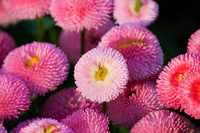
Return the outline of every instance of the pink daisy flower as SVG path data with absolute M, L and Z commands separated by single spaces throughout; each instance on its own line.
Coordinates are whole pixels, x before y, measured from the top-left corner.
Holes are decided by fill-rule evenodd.
M 200 119 L 200 70 L 199 66 L 198 66 L 194 68 L 189 70 L 185 73 L 185 76 L 180 83 L 178 92 L 181 105 L 181 106 L 188 115 L 190 115 L 196 119 Z
M 7 131 L 6 131 L 4 126 L 2 125 L 4 124 L 0 124 L 0 133 L 7 133 Z
M 21 127 L 20 133 L 73 133 L 73 132 L 69 127 L 64 125 L 65 124 L 62 124 L 55 120 L 50 118 L 43 118 L 39 119 L 39 118 L 35 120 L 26 126 L 22 128 Z
M 109 121 L 107 117 L 101 113 L 99 113 L 95 111 L 90 109 L 86 109 L 85 111 L 83 110 L 79 110 L 76 112 L 75 112 L 70 116 L 69 116 L 65 119 L 63 119 L 61 123 L 65 124 L 66 125 L 75 133 L 109 133 L 109 129 L 108 124 L 109 126 Z
M 0 0 L 0 19 L 1 17 L 0 21 L 0 25 L 4 27 L 6 27 L 11 24 L 15 24 L 18 20 L 17 18 L 7 11 L 2 3 L 2 0 Z
M 69 65 L 67 62 L 67 58 L 65 54 L 58 47 L 57 49 L 55 45 L 49 43 L 33 42 L 34 43 L 27 44 L 17 48 L 8 54 L 8 55 L 4 61 L 4 63 L 2 67 L 3 71 L 10 73 L 24 80 L 28 87 L 31 89 L 32 93 L 36 94 L 44 95 L 46 92 L 55 90 L 59 84 L 63 83 L 64 80 L 66 80 L 68 73 Z
M 158 15 L 158 11 L 159 7 L 157 3 L 153 0 L 115 0 L 114 3 L 115 8 L 114 9 L 113 15 L 116 20 L 116 23 L 121 24 L 119 25 L 127 23 L 132 23 L 143 26 L 147 26 L 154 22 L 156 19 Z
M 80 54 L 81 48 L 81 36 L 80 32 L 72 31 L 74 32 L 72 32 L 68 30 L 63 30 L 61 34 L 59 39 L 59 43 L 61 48 L 66 54 L 70 62 L 74 63 L 75 65 L 81 56 L 81 52 Z M 108 21 L 107 23 L 102 26 L 98 29 L 97 30 L 93 28 L 90 30 L 86 30 L 85 35 L 85 52 L 86 52 L 96 47 L 101 39 L 102 36 L 114 26 L 114 24 L 112 21 Z M 74 54 L 75 53 L 77 54 Z
M 30 119 L 32 120 L 27 120 L 20 123 L 9 132 L 12 133 L 20 133 L 20 130 L 25 127 L 27 126 L 32 122 L 36 120 L 37 119 Z
M 0 67 L 2 66 L 3 62 L 3 61 L 10 51 L 14 49 L 15 47 L 16 49 L 16 45 L 14 40 L 9 34 L 5 32 L 0 30 Z
M 144 82 L 130 82 L 128 83 L 124 93 L 121 94 L 118 98 L 107 103 L 107 113 L 109 117 L 110 121 L 114 122 L 112 123 L 123 127 L 127 127 L 130 128 L 135 124 L 142 118 L 147 114 L 153 111 L 160 110 L 165 108 L 163 104 L 162 105 L 158 99 L 158 95 L 156 91 L 156 84 L 152 82 L 148 82 L 146 81 Z
M 114 99 L 121 93 L 122 93 L 128 81 L 128 71 L 126 63 L 126 61 L 123 57 L 118 51 L 111 48 L 107 48 L 99 47 L 93 49 L 89 51 L 81 57 L 75 66 L 74 76 L 75 78 L 75 83 L 78 87 L 77 90 L 80 91 L 83 96 L 91 100 L 92 101 L 96 101 L 100 103 Z
M 195 129 L 194 128 L 194 127 L 190 121 L 184 117 L 174 112 L 171 112 L 167 110 L 162 110 L 158 111 L 152 112 L 144 117 L 131 129 L 130 133 L 193 133 Z
M 98 112 L 102 112 L 102 105 L 96 102 L 92 102 L 89 100 L 82 97 L 80 92 L 76 91 L 76 87 L 69 87 L 71 88 L 61 90 L 61 91 L 54 94 L 48 98 L 43 106 L 42 105 L 41 112 L 41 117 L 51 118 L 60 121 L 65 118 L 66 118 L 66 116 L 70 115 L 74 112 L 80 109 L 86 110 L 85 109 L 87 108 L 94 109 L 98 111 Z
M 53 0 L 51 4 L 50 10 L 51 14 L 56 22 L 56 24 L 64 29 L 67 29 L 73 31 L 79 31 L 83 29 L 83 28 L 87 29 L 96 28 L 96 29 L 108 20 L 109 16 L 110 18 L 109 14 L 112 13 L 113 7 L 113 5 L 112 0 Z
M 199 53 L 200 51 L 200 29 L 198 30 L 193 34 L 191 36 L 189 40 L 187 48 L 187 52 L 192 52 Z
M 163 62 L 163 53 L 158 41 L 155 35 L 147 29 L 143 27 L 132 25 L 134 24 L 129 24 L 125 25 L 117 26 L 114 27 L 102 37 L 102 39 L 98 46 L 109 47 L 110 47 L 119 51 L 124 57 L 127 61 L 128 68 L 130 76 L 130 80 L 142 80 L 149 77 L 154 75 L 162 68 Z
M 29 99 L 30 98 L 30 94 L 29 90 L 23 81 L 13 76 L 6 74 L 7 75 L 1 74 L 0 77 L 0 95 L 1 93 L 0 102 L 0 121 L 3 122 L 5 118 L 6 119 L 11 119 L 11 117 L 18 118 L 18 114 L 20 114 L 20 111 L 28 110 L 29 108 L 30 103 L 31 103 Z
M 167 66 L 165 66 L 162 72 L 161 72 L 157 81 L 157 91 L 160 96 L 159 97 L 159 98 L 163 104 L 164 103 L 169 109 L 171 107 L 175 109 L 175 110 L 179 108 L 181 104 L 180 103 L 178 92 L 178 91 L 180 87 L 179 85 L 182 80 L 185 76 L 185 73 L 190 69 L 199 64 L 199 55 L 192 53 L 187 53 L 183 55 L 180 55 L 171 60 L 171 62 L 169 62 Z
M 49 13 L 49 9 L 51 0 L 2 0 L 3 3 L 7 11 L 19 19 L 35 19 L 37 17 L 42 17 L 45 13 Z

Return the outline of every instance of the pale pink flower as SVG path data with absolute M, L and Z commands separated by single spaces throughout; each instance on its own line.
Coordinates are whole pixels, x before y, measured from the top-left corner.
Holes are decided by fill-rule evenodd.
M 70 116 L 69 116 L 65 119 L 63 119 L 61 123 L 66 125 L 67 126 L 75 133 L 109 133 L 109 129 L 108 124 L 109 126 L 109 121 L 107 117 L 103 114 L 90 109 L 86 109 L 85 111 L 83 110 L 79 110 L 76 112 L 75 112 Z
M 32 42 L 34 43 L 27 44 L 17 48 L 8 54 L 8 55 L 4 61 L 4 63 L 2 67 L 3 71 L 14 75 L 22 79 L 27 85 L 31 90 L 32 94 L 36 94 L 45 95 L 46 92 L 55 90 L 59 84 L 60 85 L 65 80 L 66 80 L 68 73 L 69 65 L 67 62 L 67 58 L 63 51 L 62 51 L 54 45 L 49 43 L 36 42 Z
M 107 102 L 116 98 L 119 94 L 123 92 L 123 89 L 126 85 L 128 81 L 128 71 L 126 63 L 126 61 L 123 57 L 118 51 L 111 48 L 107 48 L 99 47 L 98 48 L 94 48 L 83 55 L 79 60 L 75 66 L 74 76 L 75 78 L 75 83 L 77 86 L 77 90 L 80 91 L 83 96 L 91 100 L 92 101 L 96 101 L 100 103 L 107 101 Z
M 98 111 L 98 112 L 102 112 L 102 105 L 96 102 L 92 102 L 89 100 L 82 97 L 80 92 L 76 91 L 76 87 L 71 87 L 67 89 L 64 89 L 54 94 L 47 99 L 41 109 L 41 115 L 39 116 L 43 117 L 55 119 L 59 121 L 60 121 L 70 115 L 74 112 L 80 109 L 86 110 L 85 109 L 87 108 L 94 109 Z
M 130 76 L 130 80 L 142 80 L 158 73 L 162 67 L 163 63 L 163 53 L 158 40 L 154 34 L 147 29 L 143 27 L 132 25 L 134 24 L 125 24 L 127 25 L 116 26 L 114 27 L 103 36 L 98 46 L 109 47 L 110 47 L 119 51 L 124 57 L 127 61 L 127 64 Z
M 192 34 L 189 40 L 187 48 L 187 52 L 192 52 L 199 53 L 200 51 L 200 29 L 198 30 L 194 33 Z
M 149 25 L 155 21 L 158 15 L 158 11 L 159 7 L 157 3 L 153 0 L 114 0 L 114 8 L 115 6 L 113 13 L 114 18 L 116 19 L 116 23 L 121 24 L 129 23 L 133 23 L 138 25 L 145 26 L 145 27 Z
M 81 56 L 81 34 L 80 32 L 72 31 L 65 29 L 67 30 L 63 30 L 59 38 L 59 44 L 61 48 L 66 54 L 70 62 L 74 63 L 75 65 Z M 85 52 L 86 52 L 96 47 L 101 39 L 102 36 L 114 26 L 114 24 L 112 21 L 108 21 L 108 22 L 99 28 L 97 29 L 92 28 L 91 30 L 86 30 L 85 35 Z
M 27 126 L 32 122 L 36 120 L 37 119 L 33 119 L 29 120 L 29 119 L 20 123 L 9 132 L 12 133 L 20 133 L 20 130 L 23 128 Z
M 73 31 L 79 31 L 83 29 L 83 28 L 87 29 L 96 28 L 96 29 L 108 20 L 109 16 L 110 18 L 109 14 L 112 13 L 113 7 L 113 5 L 112 0 L 53 0 L 51 4 L 50 10 L 51 14 L 56 22 L 56 24 L 64 29 L 67 29 Z

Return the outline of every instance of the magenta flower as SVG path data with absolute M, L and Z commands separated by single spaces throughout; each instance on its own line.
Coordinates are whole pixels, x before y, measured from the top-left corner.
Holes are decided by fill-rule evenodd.
M 3 62 L 3 61 L 10 51 L 12 51 L 15 47 L 16 49 L 16 45 L 14 40 L 9 34 L 5 32 L 0 30 L 0 67 L 2 66 Z
M 181 104 L 180 103 L 178 92 L 180 83 L 185 76 L 185 73 L 190 69 L 199 64 L 199 55 L 192 53 L 187 53 L 183 55 L 180 55 L 171 60 L 172 61 L 168 63 L 168 65 L 164 67 L 163 71 L 161 72 L 157 81 L 157 91 L 160 96 L 159 97 L 159 98 L 163 104 L 164 103 L 169 109 L 171 107 L 175 109 L 175 110 L 179 108 Z
M 20 130 L 25 127 L 27 126 L 32 122 L 36 120 L 37 119 L 30 119 L 32 120 L 27 120 L 20 123 L 9 132 L 12 133 L 20 133 Z
M 21 128 L 20 133 L 73 133 L 71 129 L 67 126 L 64 126 L 66 125 L 60 123 L 53 119 L 49 118 L 40 118 L 42 119 L 37 118 L 37 119 L 30 123 L 26 126 Z
M 113 7 L 113 5 L 112 0 L 53 0 L 51 4 L 50 10 L 51 14 L 56 22 L 56 24 L 64 29 L 67 29 L 73 31 L 79 31 L 83 29 L 83 28 L 87 29 L 96 28 L 96 29 L 108 20 L 109 16 L 110 18 L 109 14 L 112 13 Z
M 42 105 L 41 112 L 41 117 L 51 118 L 60 121 L 70 115 L 74 112 L 80 109 L 86 110 L 85 109 L 87 108 L 94 109 L 98 111 L 98 112 L 102 112 L 102 105 L 96 102 L 92 102 L 89 100 L 82 97 L 80 92 L 76 91 L 76 87 L 69 87 L 71 88 L 61 90 L 61 91 L 54 94 L 48 98 L 43 106 Z
M 114 6 L 115 6 L 113 15 L 116 20 L 117 23 L 122 24 L 129 23 L 133 23 L 138 25 L 145 26 L 145 27 L 149 25 L 155 21 L 158 15 L 158 11 L 159 7 L 157 3 L 153 0 L 115 0 L 114 2 Z
M 130 80 L 142 80 L 151 76 L 155 75 L 162 68 L 163 62 L 163 53 L 158 41 L 155 35 L 147 29 L 143 27 L 132 25 L 134 24 L 128 24 L 126 25 L 116 26 L 109 31 L 102 37 L 102 41 L 100 42 L 98 46 L 109 47 L 110 47 L 119 51 L 124 57 L 127 61 L 127 64 L 130 76 Z
M 178 92 L 181 105 L 181 108 L 183 108 L 185 112 L 186 113 L 192 117 L 194 117 L 196 119 L 200 119 L 200 70 L 199 66 L 198 66 L 194 68 L 189 70 L 185 73 L 185 76 L 180 83 Z
M 123 89 L 126 85 L 128 81 L 128 71 L 126 63 L 126 61 L 123 57 L 118 51 L 111 48 L 105 48 L 99 47 L 91 50 L 84 54 L 79 60 L 75 66 L 74 76 L 75 78 L 75 83 L 77 86 L 77 90 L 80 91 L 83 96 L 91 100 L 92 101 L 96 101 L 100 103 L 107 101 L 107 102 L 116 98 L 119 94 L 123 92 Z
M 144 82 L 132 82 L 128 83 L 124 93 L 120 94 L 118 98 L 107 103 L 107 113 L 109 117 L 109 120 L 113 122 L 112 124 L 116 124 L 119 126 L 131 128 L 136 123 L 147 114 L 153 111 L 160 110 L 165 108 L 163 104 L 162 105 L 158 99 L 158 95 L 156 91 L 156 84 L 152 82 L 148 82 L 146 81 Z
M 189 40 L 187 48 L 187 52 L 192 52 L 199 53 L 200 51 L 200 29 L 198 30 L 193 34 L 191 36 Z
M 34 42 L 30 44 L 23 45 L 10 52 L 4 61 L 3 68 L 2 66 L 4 72 L 10 73 L 24 80 L 27 85 L 31 90 L 33 95 L 34 94 L 38 95 L 36 94 L 44 95 L 46 92 L 55 90 L 59 84 L 63 83 L 64 80 L 66 80 L 68 73 L 69 65 L 67 62 L 67 58 L 65 54 L 58 47 L 57 49 L 55 45 L 48 43 Z
M 162 110 L 158 111 L 152 112 L 144 117 L 131 129 L 130 133 L 193 133 L 195 129 L 194 128 L 194 127 L 190 121 L 184 117 L 174 112 L 171 112 L 167 110 Z
M 49 13 L 50 1 L 51 0 L 41 0 L 43 1 L 39 0 L 2 0 L 3 3 L 7 11 L 19 19 L 35 19 L 37 17 L 42 17 L 45 13 Z
M 21 110 L 22 111 L 29 109 L 30 102 L 29 97 L 30 99 L 30 94 L 29 90 L 23 81 L 13 76 L 6 74 L 7 75 L 1 74 L 0 77 L 0 95 L 1 93 L 0 100 L 0 122 L 3 122 L 5 118 L 6 119 L 11 119 L 11 117 L 18 118 L 18 113 L 19 115 Z
M 65 119 L 63 119 L 61 123 L 65 124 L 67 126 L 75 133 L 109 133 L 109 129 L 108 124 L 109 126 L 109 121 L 107 117 L 101 113 L 99 113 L 95 111 L 90 109 L 86 109 L 85 111 L 83 110 L 79 110 L 76 112 L 75 112 L 70 116 L 69 116 Z
M 6 131 L 4 126 L 2 125 L 4 124 L 0 124 L 0 133 L 7 133 L 7 131 Z
M 80 50 L 81 48 L 81 36 L 80 32 L 76 32 L 76 31 L 71 32 L 70 30 L 63 30 L 61 34 L 59 39 L 59 43 L 61 48 L 66 54 L 70 62 L 74 63 L 75 65 L 81 56 Z M 90 30 L 86 30 L 85 35 L 85 52 L 86 52 L 96 47 L 101 39 L 102 36 L 114 26 L 114 24 L 112 21 L 108 21 L 107 23 L 102 26 L 98 29 L 97 30 L 93 28 Z

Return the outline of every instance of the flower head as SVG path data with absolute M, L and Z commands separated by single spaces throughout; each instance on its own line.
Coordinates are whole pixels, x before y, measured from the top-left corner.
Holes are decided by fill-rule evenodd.
M 0 100 L 0 121 L 3 122 L 5 118 L 11 119 L 11 117 L 18 118 L 18 113 L 19 115 L 21 110 L 22 111 L 29 109 L 30 101 L 29 99 L 30 97 L 29 87 L 28 89 L 24 82 L 17 78 L 13 76 L 6 74 L 1 74 L 0 77 L 0 95 L 1 93 Z
M 111 101 L 107 103 L 107 113 L 109 117 L 109 118 L 113 123 L 123 127 L 128 127 L 130 128 L 135 124 L 142 118 L 147 114 L 153 111 L 160 110 L 165 108 L 163 104 L 162 105 L 158 99 L 158 95 L 156 91 L 156 84 L 152 82 L 149 82 L 145 81 L 143 82 L 130 82 L 127 84 L 127 88 L 125 89 L 124 93 L 120 94 L 116 99 Z
M 81 56 L 80 50 L 81 48 L 81 36 L 80 32 L 76 32 L 76 31 L 71 32 L 70 30 L 66 29 L 67 30 L 63 30 L 61 34 L 59 39 L 59 43 L 61 48 L 66 54 L 70 62 L 74 63 L 75 65 Z M 107 23 L 102 26 L 98 29 L 91 28 L 93 29 L 89 30 L 86 30 L 85 35 L 85 52 L 86 52 L 96 47 L 101 39 L 102 36 L 114 26 L 114 24 L 112 21 L 108 21 Z
M 144 117 L 131 129 L 130 133 L 167 133 L 190 133 L 194 132 L 194 127 L 190 121 L 184 117 L 174 112 L 170 112 L 167 110 L 162 110 L 158 111 L 152 112 Z
M 3 61 L 10 51 L 12 51 L 15 47 L 16 49 L 16 45 L 14 40 L 9 34 L 5 32 L 0 30 L 0 67 L 2 66 L 3 62 Z
M 0 132 L 3 133 L 7 133 L 7 131 L 6 131 L 4 126 L 2 125 L 4 124 L 0 124 Z
M 37 17 L 42 17 L 45 13 L 49 13 L 50 1 L 51 0 L 2 0 L 5 7 L 8 12 L 11 13 L 11 14 L 19 19 L 35 19 Z
M 149 77 L 154 75 L 162 68 L 163 62 L 163 55 L 162 50 L 157 39 L 155 35 L 147 29 L 143 27 L 132 25 L 134 24 L 128 24 L 126 25 L 116 26 L 114 27 L 103 36 L 101 41 L 98 46 L 109 47 L 110 47 L 119 51 L 124 57 L 127 61 L 127 64 L 130 76 L 130 80 L 142 80 Z
M 20 133 L 20 130 L 23 128 L 27 126 L 32 122 L 36 120 L 37 119 L 33 119 L 29 120 L 29 119 L 20 123 L 9 132 L 12 133 Z
M 171 62 L 169 62 L 167 66 L 165 66 L 162 72 L 161 72 L 157 81 L 157 91 L 160 96 L 159 97 L 159 98 L 163 104 L 164 103 L 167 107 L 168 108 L 173 107 L 171 108 L 177 109 L 181 106 L 178 93 L 179 87 L 179 85 L 183 78 L 185 78 L 185 73 L 190 69 L 199 64 L 199 55 L 192 53 L 187 53 L 183 55 L 180 55 L 171 60 Z
M 199 53 L 200 51 L 200 29 L 198 30 L 193 34 L 191 36 L 189 40 L 187 48 L 187 52 L 192 52 Z
M 76 87 L 69 87 L 71 88 L 61 90 L 61 91 L 54 94 L 48 98 L 43 106 L 42 105 L 41 112 L 41 117 L 51 118 L 60 121 L 70 115 L 74 112 L 80 109 L 86 110 L 85 109 L 87 108 L 94 109 L 98 111 L 98 112 L 102 112 L 102 105 L 96 102 L 91 102 L 90 100 L 86 99 L 81 96 L 80 92 L 76 91 Z
M 86 109 L 85 111 L 83 110 L 79 110 L 76 112 L 75 112 L 70 116 L 69 116 L 65 119 L 63 119 L 61 123 L 65 124 L 66 125 L 75 133 L 105 133 L 109 133 L 108 128 L 109 130 L 108 124 L 109 126 L 109 121 L 107 117 L 101 113 L 99 113 L 95 111 L 90 109 Z
M 38 95 L 36 94 L 44 95 L 45 93 L 46 92 L 55 90 L 59 84 L 63 83 L 63 82 L 66 78 L 68 74 L 69 65 L 67 62 L 67 58 L 65 54 L 58 47 L 57 49 L 55 45 L 48 43 L 34 42 L 30 44 L 23 45 L 10 52 L 4 61 L 3 68 L 2 66 L 4 72 L 10 73 L 24 80 L 27 85 L 31 90 L 33 95 L 34 94 Z
M 132 23 L 143 26 L 147 26 L 151 24 L 151 23 L 155 21 L 158 15 L 158 9 L 159 7 L 157 3 L 153 0 L 115 0 L 114 3 L 115 8 L 114 9 L 113 15 L 116 20 L 117 23 L 122 24 L 128 23 Z
M 100 26 L 107 21 L 110 16 L 108 15 L 113 12 L 112 11 L 113 7 L 112 0 L 53 0 L 51 4 L 50 10 L 51 14 L 56 22 L 56 24 L 64 29 L 68 29 L 72 31 L 79 31 L 83 29 L 83 28 L 87 29 L 96 28 L 96 29 Z
M 81 57 L 75 66 L 74 76 L 76 81 L 75 80 L 75 84 L 78 86 L 77 90 L 80 91 L 83 96 L 91 100 L 92 101 L 96 101 L 100 103 L 107 101 L 107 102 L 111 100 L 116 98 L 119 94 L 123 92 L 123 88 L 124 88 L 128 80 L 128 71 L 126 63 L 126 61 L 123 57 L 118 51 L 111 48 L 105 48 L 99 47 L 93 49 L 89 51 Z

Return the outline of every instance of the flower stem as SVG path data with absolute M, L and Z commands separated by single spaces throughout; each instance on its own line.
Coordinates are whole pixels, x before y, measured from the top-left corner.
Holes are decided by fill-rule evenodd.
M 43 23 L 41 18 L 37 17 L 36 19 L 38 24 L 40 37 L 39 40 L 40 41 L 45 41 L 45 39 L 44 28 Z
M 83 28 L 83 30 L 81 32 L 81 54 L 82 56 L 85 52 L 85 28 Z

